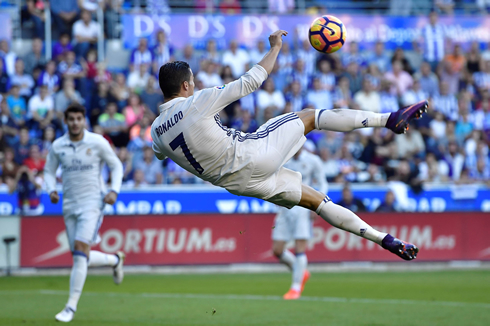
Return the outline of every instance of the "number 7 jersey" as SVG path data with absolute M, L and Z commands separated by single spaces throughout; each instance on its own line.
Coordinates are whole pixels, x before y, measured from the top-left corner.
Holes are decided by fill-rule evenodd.
M 202 90 L 187 98 L 181 97 L 169 101 L 160 106 L 160 115 L 153 121 L 151 134 L 153 141 L 152 148 L 157 158 L 162 160 L 167 156 L 183 168 L 197 176 L 216 185 L 238 193 L 242 192 L 245 188 L 253 170 L 254 149 L 253 142 L 246 142 L 247 139 L 253 139 L 260 136 L 256 134 L 248 134 L 222 126 L 218 113 L 226 106 L 258 89 L 268 76 L 266 70 L 258 64 L 251 69 L 238 80 L 222 86 Z

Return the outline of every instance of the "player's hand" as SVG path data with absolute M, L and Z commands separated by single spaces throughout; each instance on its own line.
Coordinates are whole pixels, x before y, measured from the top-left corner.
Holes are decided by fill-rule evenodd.
M 113 191 L 110 191 L 104 198 L 104 203 L 111 205 L 115 205 L 114 204 L 116 201 L 117 197 L 117 193 Z
M 272 48 L 276 47 L 280 49 L 282 46 L 282 36 L 287 36 L 288 34 L 288 32 L 283 30 L 279 30 L 274 32 L 269 36 L 269 40 L 271 48 Z
M 49 194 L 50 198 L 50 201 L 54 204 L 58 203 L 59 201 L 59 193 L 58 195 L 57 191 L 54 191 Z

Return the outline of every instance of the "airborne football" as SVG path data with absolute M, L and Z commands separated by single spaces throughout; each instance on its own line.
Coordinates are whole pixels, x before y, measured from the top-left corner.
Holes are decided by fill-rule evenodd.
M 490 0 L 266 0 L 0 0 L 0 326 L 24 325 L 51 326 L 58 322 L 92 326 L 118 325 L 300 326 L 320 325 L 359 326 L 490 326 Z
M 309 41 L 314 48 L 320 52 L 327 53 L 333 53 L 339 50 L 344 45 L 346 38 L 346 29 L 341 20 L 334 16 L 329 15 L 325 15 L 314 20 L 309 30 Z

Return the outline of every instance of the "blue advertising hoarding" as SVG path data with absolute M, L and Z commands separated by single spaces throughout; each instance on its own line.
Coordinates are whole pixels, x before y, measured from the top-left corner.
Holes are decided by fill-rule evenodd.
M 123 190 L 114 206 L 105 205 L 105 214 L 129 215 L 136 214 L 144 215 L 149 214 L 222 213 L 274 213 L 277 209 L 276 205 L 254 198 L 237 196 L 229 193 L 223 189 L 211 186 L 163 186 L 138 190 Z M 482 211 L 490 212 L 490 189 L 474 185 L 457 186 L 451 186 L 431 187 L 418 195 L 408 190 L 407 211 L 418 212 Z M 388 188 L 383 186 L 352 185 L 352 189 L 355 197 L 361 198 L 369 211 L 374 211 L 382 202 Z M 47 194 L 43 194 L 41 198 L 41 204 L 33 213 L 37 215 L 62 215 L 62 204 L 52 205 Z M 5 192 L 0 192 L 0 215 L 11 215 L 17 212 L 17 200 L 16 195 L 10 195 Z M 340 201 L 342 189 L 338 186 L 331 186 L 328 195 L 335 202 Z
M 164 30 L 169 37 L 170 43 L 179 49 L 189 43 L 198 48 L 203 48 L 205 43 L 209 39 L 215 39 L 220 47 L 225 47 L 228 42 L 233 39 L 246 46 L 254 46 L 259 39 L 265 40 L 272 32 L 278 29 L 283 29 L 291 32 L 285 41 L 292 41 L 297 35 L 300 40 L 307 39 L 309 26 L 316 16 L 306 15 L 232 15 L 175 14 L 158 16 L 136 14 L 122 16 L 123 30 L 122 36 L 125 47 L 134 49 L 139 38 L 146 37 L 153 43 L 157 31 Z M 361 47 L 371 47 L 376 41 L 383 41 L 389 49 L 397 46 L 408 47 L 415 41 L 422 41 L 422 30 L 428 23 L 428 17 L 424 16 L 405 17 L 358 15 L 338 15 L 346 27 L 347 33 L 347 42 L 354 41 L 360 43 Z M 439 19 L 447 38 L 455 42 L 464 43 L 475 41 L 486 43 L 490 41 L 490 16 L 446 16 Z

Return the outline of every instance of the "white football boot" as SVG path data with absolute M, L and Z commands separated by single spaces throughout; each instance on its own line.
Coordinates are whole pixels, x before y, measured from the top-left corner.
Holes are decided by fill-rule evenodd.
M 118 256 L 119 260 L 117 264 L 113 267 L 113 277 L 114 283 L 118 285 L 122 283 L 124 276 L 123 268 L 123 264 L 125 259 L 125 255 L 123 251 L 118 251 L 115 256 Z
M 74 317 L 75 312 L 70 308 L 69 307 L 65 307 L 62 311 L 55 316 L 55 318 L 57 321 L 64 322 L 71 322 Z

